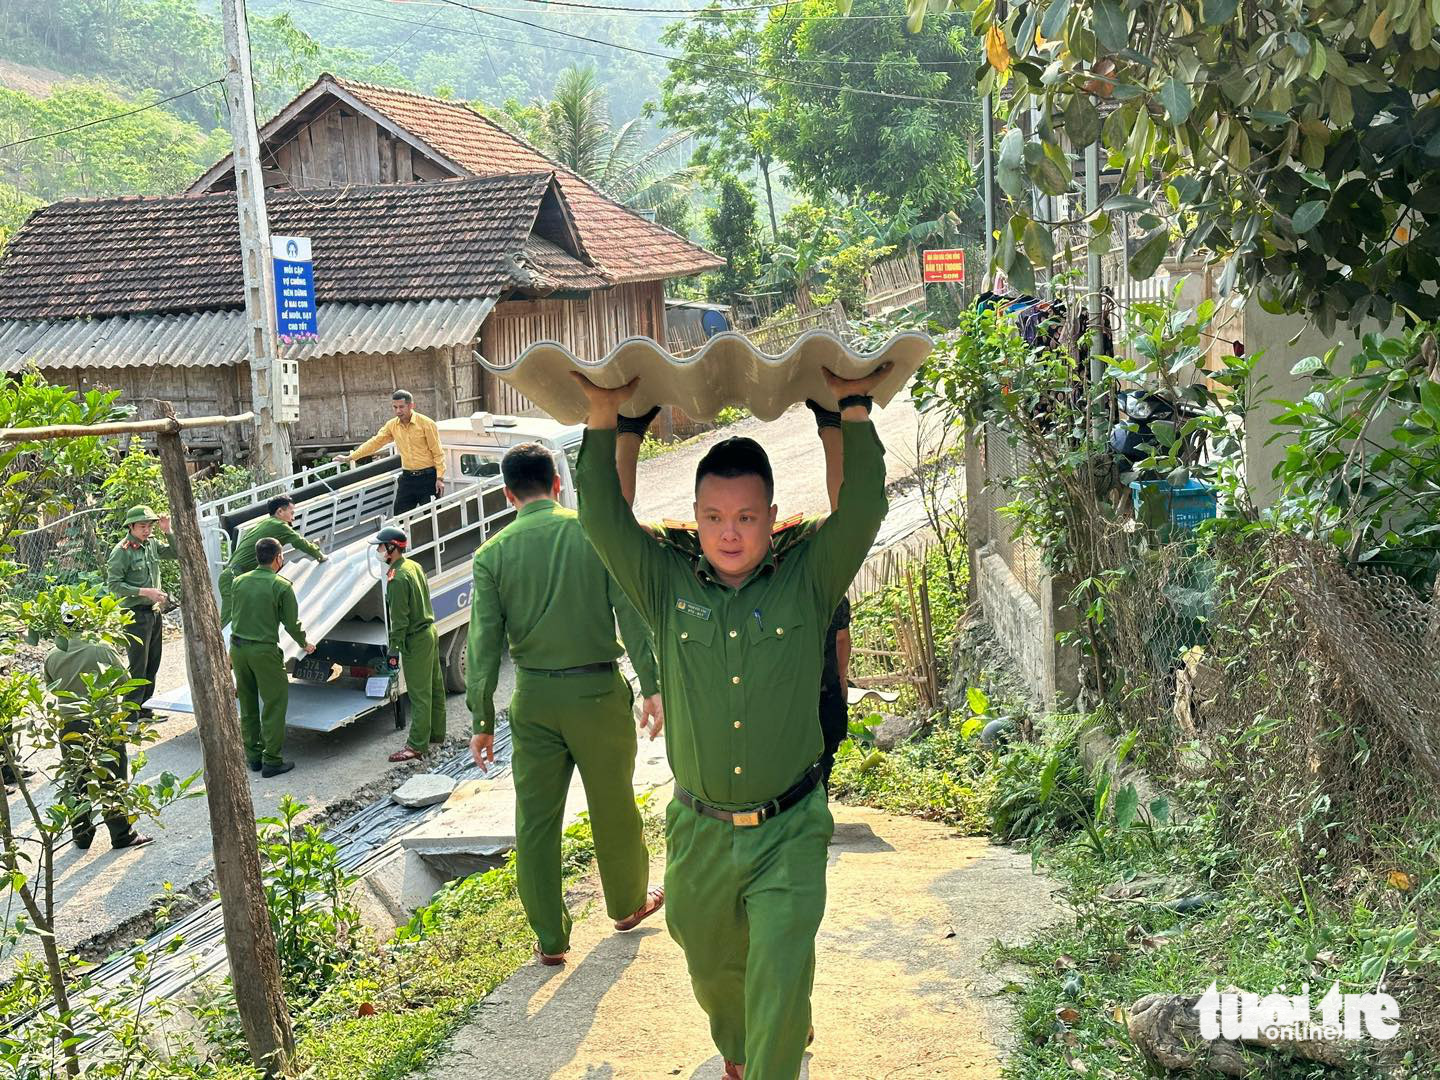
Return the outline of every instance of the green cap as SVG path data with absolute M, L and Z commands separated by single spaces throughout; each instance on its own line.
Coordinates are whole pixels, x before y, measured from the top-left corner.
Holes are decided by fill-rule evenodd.
M 150 506 L 141 504 L 133 507 L 128 511 L 123 523 L 126 527 L 136 523 L 157 521 L 159 516 Z

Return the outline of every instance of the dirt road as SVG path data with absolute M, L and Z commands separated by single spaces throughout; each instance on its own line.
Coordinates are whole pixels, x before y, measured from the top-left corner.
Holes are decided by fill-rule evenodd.
M 123 925 L 127 942 L 150 911 L 168 883 L 182 891 L 209 878 L 213 861 L 207 806 L 202 796 L 170 807 L 158 822 L 143 825 L 157 836 L 156 844 L 136 851 L 112 852 L 103 828 L 88 853 L 69 846 L 59 856 L 56 875 L 57 937 L 67 950 L 106 936 Z M 404 738 L 383 714 L 327 735 L 290 731 L 285 753 L 298 764 L 294 772 L 267 780 L 255 776 L 252 788 L 257 815 L 271 815 L 286 792 L 311 808 L 310 815 L 383 795 L 415 768 L 391 767 L 384 759 Z M 747 420 L 640 465 L 638 505 L 641 517 L 692 517 L 694 465 L 710 443 L 734 433 L 758 437 L 772 454 L 780 514 L 821 512 L 827 508 L 822 465 L 811 414 L 799 405 L 771 424 Z M 201 751 L 192 716 L 176 713 L 160 726 L 160 741 L 146 748 L 146 761 L 138 775 L 147 781 L 166 771 L 185 776 L 201 768 Z M 906 474 L 913 463 L 917 417 L 904 395 L 875 416 L 882 437 L 892 449 L 888 459 L 892 480 Z M 170 641 L 158 683 L 163 688 L 184 682 L 183 642 Z M 467 738 L 471 723 L 461 695 L 448 699 L 448 729 L 452 739 Z M 497 700 L 508 700 L 510 685 L 507 663 Z M 0 977 L 8 968 L 8 958 L 0 955 Z M 17 795 L 11 802 L 16 812 L 24 815 Z
M 816 1039 L 800 1076 L 821 1080 L 977 1080 L 998 1077 L 1009 1039 L 1011 1013 L 1001 987 L 1018 973 L 987 970 L 983 959 L 994 939 L 1017 945 L 1064 916 L 1046 879 L 1032 873 L 1028 857 L 982 839 L 958 837 L 942 825 L 837 804 L 829 870 L 827 912 L 817 940 L 817 965 L 813 1003 Z M 723 1069 L 689 985 L 683 956 L 659 919 L 626 936 L 614 933 L 601 905 L 594 903 L 574 931 L 569 963 L 559 970 L 530 963 L 494 992 L 422 1075 L 430 1080 L 548 1080 L 655 1080 L 666 1077 L 719 1080 Z M 570 898 L 574 909 L 597 896 L 596 883 L 590 879 Z

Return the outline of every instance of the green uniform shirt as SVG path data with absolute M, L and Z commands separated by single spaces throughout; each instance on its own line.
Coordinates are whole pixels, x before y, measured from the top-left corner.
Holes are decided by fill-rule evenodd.
M 540 499 L 521 507 L 514 521 L 480 547 L 474 559 L 468 646 L 467 701 L 477 734 L 493 733 L 495 716 L 493 697 L 497 686 L 502 648 L 507 641 L 517 667 L 556 670 L 617 659 L 622 650 L 616 639 L 616 620 L 646 697 L 658 691 L 658 673 L 647 629 L 596 554 L 573 511 L 557 506 L 552 499 Z
M 251 528 L 242 533 L 227 563 L 227 567 L 235 577 L 254 570 L 258 565 L 255 549 L 256 544 L 260 539 L 271 538 L 278 540 L 282 546 L 291 546 L 318 561 L 325 561 L 325 556 L 319 547 L 306 539 L 291 526 L 273 516 L 267 516 Z
M 730 809 L 752 807 L 773 799 L 795 784 L 821 755 L 823 744 L 816 712 L 826 632 L 838 604 L 864 560 L 886 513 L 883 449 L 871 422 L 844 422 L 844 479 L 836 509 L 819 527 L 776 560 L 773 551 L 739 589 L 725 586 L 709 572 L 708 563 L 663 543 L 637 523 L 622 496 L 614 463 L 615 429 L 587 430 L 577 469 L 581 521 L 599 555 L 652 630 L 665 688 L 667 752 L 677 783 L 706 802 Z
M 110 592 L 121 599 L 127 607 L 145 609 L 154 607 L 153 602 L 139 597 L 139 589 L 159 589 L 161 576 L 159 563 L 161 559 L 175 559 L 176 555 L 169 537 L 163 534 L 154 535 L 142 544 L 132 541 L 127 531 L 127 536 L 114 546 L 107 561 L 106 584 Z
M 405 643 L 408 638 L 432 625 L 434 620 L 430 591 L 423 567 L 411 560 L 403 557 L 391 564 L 385 595 L 389 628 L 389 649 L 395 653 L 405 652 Z
M 284 625 L 289 635 L 303 648 L 309 644 L 299 623 L 298 605 L 291 583 L 267 567 L 260 567 L 236 578 L 233 585 L 232 608 L 232 638 L 279 645 L 279 626 Z
M 45 656 L 43 667 L 45 681 L 53 691 L 73 694 L 83 698 L 89 698 L 82 676 L 87 675 L 96 676 L 111 668 L 125 668 L 117 652 L 104 643 L 74 638 L 66 638 L 58 642 Z

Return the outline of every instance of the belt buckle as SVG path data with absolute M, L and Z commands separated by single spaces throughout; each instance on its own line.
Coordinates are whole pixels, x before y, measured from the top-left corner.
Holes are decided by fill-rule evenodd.
M 763 821 L 762 810 L 757 809 L 752 811 L 732 813 L 731 818 L 732 824 L 737 827 L 752 827 L 760 825 Z

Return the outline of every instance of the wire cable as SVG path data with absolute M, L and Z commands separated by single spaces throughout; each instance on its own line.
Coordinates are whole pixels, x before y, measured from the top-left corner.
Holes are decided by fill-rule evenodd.
M 979 103 L 977 99 L 942 98 L 863 89 L 783 77 L 727 64 L 716 65 L 720 70 L 802 88 L 828 90 L 890 100 L 902 100 L 928 104 L 949 105 L 971 105 Z M 668 61 L 685 60 L 683 56 L 677 56 L 597 38 L 584 36 L 505 15 L 457 0 L 441 0 L 450 6 L 473 11 L 494 18 L 575 40 L 584 41 L 635 54 L 653 57 Z
M 29 137 L 0 145 L 0 152 L 35 141 L 54 137 L 142 113 L 210 87 L 223 84 L 224 78 L 218 78 L 209 82 L 196 86 L 143 106 L 110 116 L 99 118 L 69 127 Z

